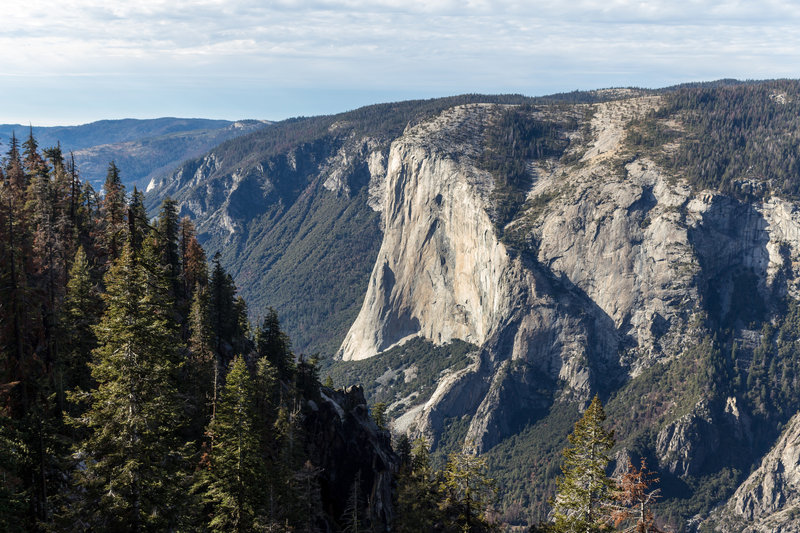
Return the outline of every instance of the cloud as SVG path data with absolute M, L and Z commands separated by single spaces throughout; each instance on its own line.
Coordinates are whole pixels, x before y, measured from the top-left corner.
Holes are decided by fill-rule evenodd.
M 86 79 L 86 90 L 109 75 L 137 86 L 150 79 L 154 96 L 161 86 L 182 87 L 189 83 L 220 87 L 248 82 L 265 90 L 285 88 L 430 92 L 511 91 L 534 93 L 555 89 L 587 88 L 622 84 L 651 85 L 720 77 L 770 77 L 794 75 L 793 66 L 800 62 L 799 10 L 790 1 L 608 0 L 575 0 L 568 2 L 509 0 L 274 0 L 118 0 L 27 0 L 5 13 L 0 32 L 0 49 L 16 52 L 0 56 L 0 85 L 23 81 Z

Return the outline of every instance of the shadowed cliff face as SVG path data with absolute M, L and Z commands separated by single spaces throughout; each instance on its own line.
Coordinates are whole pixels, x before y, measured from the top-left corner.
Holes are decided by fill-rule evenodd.
M 762 460 L 758 468 L 745 480 L 726 504 L 712 514 L 707 524 L 721 531 L 739 531 L 751 533 L 791 533 L 800 531 L 800 415 L 795 415 L 787 425 L 774 447 Z

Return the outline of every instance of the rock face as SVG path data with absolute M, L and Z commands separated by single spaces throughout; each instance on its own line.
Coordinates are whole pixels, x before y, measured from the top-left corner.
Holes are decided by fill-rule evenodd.
M 717 531 L 792 533 L 800 532 L 800 414 L 793 417 L 787 425 L 781 437 L 772 449 L 762 460 L 760 465 L 741 485 L 725 505 L 713 513 L 707 524 Z
M 532 383 L 569 382 L 569 392 L 587 400 L 595 370 L 615 366 L 617 336 L 609 319 L 578 290 L 538 266 L 526 267 L 521 257 L 513 257 L 499 240 L 490 217 L 492 177 L 472 164 L 483 137 L 463 133 L 479 129 L 503 109 L 492 106 L 468 106 L 451 109 L 434 120 L 412 129 L 392 144 L 388 161 L 384 200 L 381 208 L 384 237 L 361 310 L 342 345 L 339 356 L 348 361 L 371 356 L 417 335 L 441 344 L 455 338 L 486 347 L 476 365 L 443 381 L 433 398 L 408 423 L 434 440 L 442 416 L 475 415 L 467 437 L 479 451 L 493 445 L 513 428 L 518 414 L 512 406 L 520 401 L 542 404 L 542 398 L 530 392 Z
M 555 161 L 534 161 L 529 168 L 534 177 L 526 205 L 506 228 L 524 232 L 534 254 L 517 254 L 501 241 L 492 219 L 494 178 L 475 164 L 484 139 L 478 134 L 505 109 L 501 106 L 466 106 L 454 108 L 411 129 L 391 144 L 380 206 L 384 236 L 361 309 L 338 353 L 344 361 L 369 358 L 416 335 L 441 344 L 457 337 L 484 348 L 473 367 L 444 379 L 429 403 L 401 416 L 400 426 L 424 432 L 435 442 L 442 418 L 469 415 L 472 421 L 465 441 L 483 451 L 511 433 L 528 412 L 548 403 L 540 391 L 564 382 L 559 394 L 586 401 L 594 391 L 640 374 L 655 363 L 680 356 L 694 318 L 706 303 L 723 323 L 747 322 L 750 317 L 731 314 L 731 299 L 742 293 L 741 277 L 752 276 L 749 298 L 764 305 L 771 296 L 795 290 L 800 244 L 800 218 L 791 204 L 775 199 L 760 203 L 746 203 L 712 192 L 695 193 L 647 159 L 626 156 L 624 125 L 659 105 L 655 96 L 597 104 L 587 134 L 572 133 L 571 155 L 578 164 Z M 719 440 L 704 406 L 696 412 L 660 430 L 657 447 L 660 461 L 672 473 L 683 476 L 695 473 Z
M 700 473 L 705 461 L 718 450 L 720 443 L 720 438 L 709 408 L 705 400 L 701 400 L 690 412 L 679 419 L 669 424 L 658 432 L 656 443 L 656 452 L 660 460 L 660 467 L 664 470 L 678 476 L 683 477 Z
M 392 145 L 383 189 L 385 193 L 379 208 L 382 213 L 384 235 L 361 311 L 343 344 L 340 353 L 344 360 L 356 360 L 372 356 L 414 335 L 421 335 L 440 343 L 456 338 L 482 345 L 498 318 L 508 314 L 511 297 L 507 280 L 512 266 L 505 248 L 497 239 L 487 212 L 490 206 L 487 199 L 491 184 L 491 177 L 463 162 L 438 155 L 434 140 L 415 129 Z M 463 121 L 480 120 L 464 108 L 452 111 L 457 116 L 440 119 L 453 128 L 463 127 Z
M 365 502 L 369 502 L 370 515 L 369 520 L 375 531 L 385 531 L 392 522 L 392 504 L 393 476 L 399 466 L 399 460 L 392 450 L 390 432 L 378 428 L 369 413 L 363 392 L 359 387 L 352 387 L 345 390 L 334 390 L 323 387 L 320 392 L 320 402 L 310 402 L 303 423 L 305 431 L 315 437 L 310 444 L 309 455 L 314 465 L 320 469 L 320 486 L 323 501 L 329 502 L 331 508 L 325 510 L 327 515 L 337 519 L 345 514 L 354 483 L 359 485 L 357 489 Z

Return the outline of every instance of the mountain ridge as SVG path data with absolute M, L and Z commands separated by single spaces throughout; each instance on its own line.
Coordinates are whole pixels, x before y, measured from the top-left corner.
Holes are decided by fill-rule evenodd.
M 123 182 L 128 186 L 138 185 L 142 189 L 146 188 L 150 181 L 170 171 L 184 160 L 199 156 L 222 142 L 270 124 L 270 121 L 250 120 L 229 121 L 225 120 L 164 117 L 155 119 L 133 119 L 103 120 L 75 126 L 56 126 L 42 127 L 13 124 L 0 124 L 0 143 L 8 144 L 13 133 L 21 143 L 31 132 L 42 147 L 60 146 L 65 154 L 72 153 L 82 178 L 91 182 L 96 189 L 100 188 L 110 161 L 115 161 L 121 170 Z
M 621 90 L 574 99 L 428 102 L 412 121 L 414 103 L 392 118 L 390 105 L 337 116 L 299 120 L 225 144 L 159 183 L 151 202 L 170 194 L 196 219 L 206 246 L 221 253 L 251 302 L 257 314 L 273 301 L 301 349 L 340 355 L 342 360 L 325 363 L 335 376 L 352 376 L 355 369 L 374 377 L 367 388 L 393 406 L 388 413 L 399 429 L 426 436 L 435 444 L 485 452 L 492 463 L 532 469 L 540 476 L 534 484 L 505 468 L 504 499 L 507 520 L 531 521 L 545 509 L 558 457 L 538 439 L 537 432 L 563 439 L 559 428 L 597 392 L 606 400 L 621 454 L 645 457 L 662 475 L 665 500 L 658 509 L 667 527 L 694 529 L 734 491 L 778 439 L 779 429 L 800 407 L 792 398 L 795 380 L 792 308 L 800 275 L 800 219 L 790 193 L 797 177 L 791 151 L 777 161 L 785 176 L 751 175 L 747 168 L 760 169 L 774 135 L 793 143 L 792 122 L 773 121 L 735 136 L 708 137 L 732 113 L 791 117 L 800 92 L 797 81 L 715 83 L 653 91 Z M 397 353 L 411 338 L 434 352 L 456 339 L 477 347 L 451 371 L 443 369 L 429 398 L 420 404 L 407 395 L 422 361 L 382 369 L 381 353 Z M 287 267 L 313 249 L 321 253 L 296 273 Z M 700 159 L 720 162 L 698 179 L 691 166 Z M 333 325 L 328 314 L 334 302 L 345 304 L 334 312 L 348 318 Z M 524 450 L 543 466 L 520 466 Z M 338 267 L 315 268 L 324 256 Z M 361 214 L 348 220 L 328 214 L 348 212 Z M 281 257 L 289 261 L 284 269 L 272 270 Z M 342 221 L 339 226 L 322 225 L 322 218 Z M 319 307 L 306 311 L 308 293 Z M 318 328 L 316 341 L 301 332 Z

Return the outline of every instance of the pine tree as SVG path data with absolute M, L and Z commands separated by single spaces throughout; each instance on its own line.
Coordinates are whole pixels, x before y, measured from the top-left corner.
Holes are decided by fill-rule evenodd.
M 212 516 L 209 527 L 212 531 L 251 531 L 253 527 L 265 513 L 265 492 L 266 476 L 258 431 L 258 423 L 254 381 L 243 359 L 236 356 L 232 364 L 218 402 L 216 414 L 207 431 L 213 435 L 213 447 L 211 451 L 210 464 L 206 472 L 207 486 L 203 499 L 212 505 Z
M 430 460 L 427 442 L 422 437 L 414 441 L 413 447 L 410 452 L 410 458 L 406 467 L 402 466 L 398 474 L 396 512 L 394 526 L 399 533 L 415 533 L 421 531 L 434 531 L 436 525 L 440 520 L 440 514 L 437 504 L 440 499 L 439 489 Z
M 180 279 L 181 275 L 181 257 L 179 251 L 179 222 L 177 202 L 168 197 L 163 200 L 157 222 L 157 233 L 158 249 L 160 253 L 160 263 L 166 270 L 173 296 L 177 301 L 182 295 Z
M 187 296 L 193 294 L 197 285 L 205 286 L 208 282 L 208 270 L 206 256 L 204 251 L 197 240 L 196 233 L 194 225 L 189 217 L 182 217 L 180 228 L 180 242 L 182 273 L 184 286 L 184 292 Z
M 212 413 L 211 409 L 215 390 L 215 373 L 216 359 L 213 348 L 214 338 L 210 315 L 208 291 L 205 287 L 197 286 L 194 293 L 189 315 L 188 364 L 185 369 L 185 381 L 188 390 L 190 414 L 190 423 L 193 429 L 192 433 L 201 434 Z
M 221 363 L 227 363 L 232 356 L 233 347 L 232 343 L 237 330 L 239 317 L 235 306 L 236 288 L 232 278 L 221 265 L 219 252 L 213 257 L 211 277 L 209 284 L 209 306 L 212 326 L 214 334 L 214 349 Z
M 100 346 L 94 350 L 91 374 L 98 386 L 88 393 L 89 410 L 75 422 L 90 431 L 90 436 L 77 447 L 84 466 L 76 471 L 77 481 L 85 494 L 79 514 L 86 525 L 97 530 L 124 530 L 133 531 L 174 528 L 181 515 L 183 491 L 180 486 L 180 470 L 183 466 L 182 446 L 177 441 L 177 430 L 182 424 L 177 382 L 180 364 L 175 329 L 171 321 L 172 310 L 165 303 L 163 283 L 154 281 L 126 243 L 119 258 L 106 275 L 106 311 L 95 330 Z
M 105 195 L 102 204 L 103 228 L 103 241 L 109 261 L 114 261 L 119 257 L 123 244 L 126 239 L 125 214 L 126 210 L 125 189 L 121 181 L 118 168 L 112 160 L 109 166 L 104 186 Z
M 32 127 L 29 130 L 29 134 L 28 138 L 23 144 L 23 168 L 30 177 L 45 175 L 47 175 L 47 170 L 45 161 L 38 152 L 38 144 L 33 134 Z
M 88 260 L 83 247 L 79 247 L 75 255 L 69 274 L 69 279 L 61 311 L 60 322 L 62 343 L 62 357 L 59 363 L 60 373 L 59 396 L 63 396 L 65 388 L 87 391 L 91 388 L 92 382 L 89 367 L 90 355 L 97 345 L 94 328 L 99 320 L 102 308 L 102 304 L 91 277 Z
M 274 309 L 270 307 L 265 318 L 264 318 L 255 335 L 256 349 L 258 356 L 267 358 L 277 369 L 281 379 L 290 380 L 296 370 L 290 341 L 287 335 L 282 331 L 277 313 Z
M 372 406 L 371 410 L 373 419 L 378 429 L 383 430 L 387 430 L 387 422 L 388 422 L 386 414 L 387 408 L 387 404 L 384 402 L 378 402 Z
M 212 412 L 215 411 L 219 390 L 223 383 L 224 371 L 234 354 L 234 340 L 238 327 L 238 315 L 235 303 L 236 288 L 231 277 L 221 266 L 219 252 L 213 258 L 212 273 L 208 288 L 209 300 L 208 308 L 212 335 L 212 348 L 214 352 L 214 373 L 212 397 Z
M 557 480 L 557 494 L 554 501 L 554 517 L 557 531 L 568 533 L 589 533 L 609 530 L 611 491 L 613 483 L 606 474 L 606 468 L 610 460 L 609 453 L 614 444 L 613 432 L 606 431 L 603 426 L 606 417 L 599 397 L 595 397 L 568 437 L 569 445 L 563 452 L 562 476 Z
M 133 251 L 138 254 L 141 250 L 144 242 L 151 229 L 149 224 L 146 210 L 144 204 L 144 194 L 135 187 L 134 188 L 127 214 L 128 226 L 128 237 Z
M 232 336 L 231 343 L 235 353 L 242 355 L 247 354 L 252 347 L 250 331 L 250 326 L 246 302 L 243 297 L 238 296 L 234 304 L 235 322 L 235 328 Z
M 483 532 L 496 530 L 495 526 L 490 523 L 487 511 L 489 511 L 496 495 L 495 481 L 486 476 L 486 463 L 485 459 L 463 452 L 450 454 L 440 486 L 442 497 L 440 508 L 446 523 L 445 531 Z

